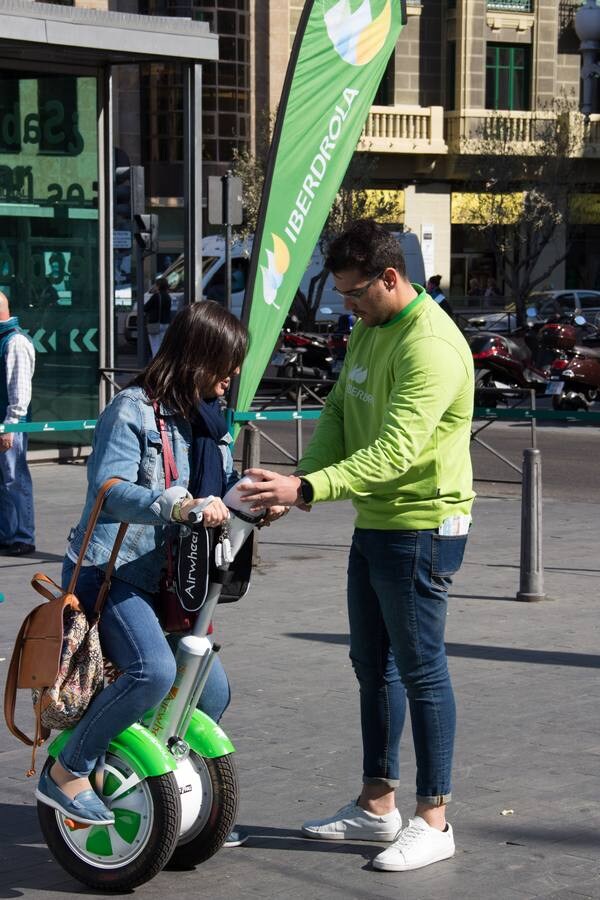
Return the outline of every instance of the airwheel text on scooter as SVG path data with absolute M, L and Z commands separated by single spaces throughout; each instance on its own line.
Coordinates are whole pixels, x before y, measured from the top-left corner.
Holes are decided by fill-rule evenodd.
M 180 639 L 176 654 L 176 679 L 171 689 L 156 710 L 115 737 L 110 745 L 102 768 L 98 767 L 94 775 L 95 790 L 116 818 L 113 825 L 80 826 L 49 806 L 38 803 L 38 816 L 47 845 L 59 863 L 74 877 L 95 889 L 113 892 L 127 890 L 148 881 L 164 868 L 191 868 L 212 856 L 222 845 L 235 822 L 238 800 L 237 777 L 232 757 L 235 747 L 219 726 L 196 708 L 219 646 L 213 643 L 207 635 L 223 585 L 220 580 L 209 582 L 206 595 L 192 631 Z M 231 510 L 227 541 L 219 569 L 225 572 L 264 513 L 249 516 L 234 485 L 223 500 Z M 50 744 L 47 767 L 51 766 L 68 740 L 70 732 L 64 731 Z M 189 521 L 201 521 L 201 509 L 191 515 Z

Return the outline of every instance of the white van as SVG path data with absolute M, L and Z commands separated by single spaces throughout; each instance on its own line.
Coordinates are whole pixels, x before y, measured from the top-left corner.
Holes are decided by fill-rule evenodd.
M 210 299 L 225 303 L 225 239 L 220 236 L 210 236 L 203 239 L 202 276 L 203 299 Z M 232 247 L 232 312 L 240 317 L 249 273 L 252 238 L 245 241 L 236 241 Z M 394 233 L 401 244 L 406 261 L 409 280 L 421 285 L 425 284 L 424 262 L 419 241 L 415 233 Z M 172 316 L 182 307 L 184 302 L 184 258 L 182 254 L 160 277 L 167 279 L 172 300 Z M 342 297 L 333 290 L 333 278 L 329 274 L 322 294 L 317 319 L 336 322 L 345 309 Z M 300 285 L 300 290 L 307 296 L 311 279 L 322 271 L 324 263 L 323 254 L 316 247 Z M 137 312 L 131 312 L 127 317 L 125 327 L 125 339 L 133 344 L 137 338 Z M 157 290 L 154 285 L 144 297 L 145 303 L 149 298 L 151 292 Z
M 424 263 L 420 244 L 417 236 L 411 232 L 393 232 L 401 245 L 406 263 L 408 279 L 412 282 L 425 286 L 425 274 Z M 333 277 L 330 273 L 326 281 L 321 298 L 316 319 L 337 322 L 340 315 L 345 313 L 344 300 L 334 289 Z M 323 256 L 316 248 L 300 286 L 301 291 L 307 296 L 311 279 L 323 270 Z

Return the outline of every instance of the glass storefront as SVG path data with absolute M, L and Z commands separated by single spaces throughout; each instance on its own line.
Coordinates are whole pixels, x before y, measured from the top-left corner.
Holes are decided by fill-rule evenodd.
M 93 77 L 0 70 L 0 289 L 8 296 L 11 308 L 33 340 L 36 351 L 36 369 L 33 386 L 32 419 L 38 421 L 96 418 L 98 409 L 99 321 L 97 80 Z M 75 433 L 64 433 L 63 443 L 74 444 Z M 53 445 L 61 442 L 60 432 L 47 436 Z M 45 435 L 35 435 L 35 440 L 43 440 Z

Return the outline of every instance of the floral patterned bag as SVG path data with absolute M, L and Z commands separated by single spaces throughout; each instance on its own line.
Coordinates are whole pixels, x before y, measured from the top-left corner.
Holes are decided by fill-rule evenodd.
M 102 507 L 106 492 L 120 480 L 113 477 L 102 486 L 89 519 L 77 562 L 66 591 L 42 573 L 35 573 L 31 582 L 34 589 L 49 601 L 36 607 L 24 620 L 16 640 L 8 672 L 4 698 L 4 713 L 8 728 L 19 739 L 32 748 L 32 761 L 28 775 L 35 775 L 35 756 L 37 747 L 49 736 L 51 729 L 62 729 L 73 726 L 83 715 L 96 694 L 103 686 L 103 660 L 98 631 L 100 615 L 110 587 L 110 580 L 127 525 L 120 526 L 93 612 L 89 619 L 74 592 L 85 553 Z M 30 738 L 16 726 L 14 719 L 17 692 L 19 688 L 31 688 L 36 722 L 34 739 Z

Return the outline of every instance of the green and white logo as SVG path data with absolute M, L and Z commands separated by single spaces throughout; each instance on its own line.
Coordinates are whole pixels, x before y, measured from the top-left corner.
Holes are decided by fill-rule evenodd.
M 340 0 L 324 16 L 328 34 L 336 51 L 345 62 L 355 66 L 363 66 L 370 62 L 383 47 L 391 26 L 392 20 L 391 0 L 386 0 L 383 10 L 374 18 L 372 14 L 370 0 L 365 0 L 355 12 L 351 12 L 350 0 Z

